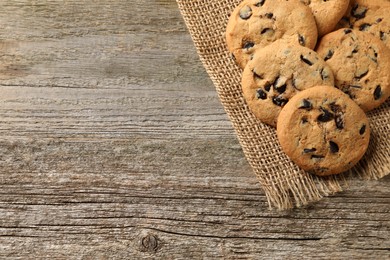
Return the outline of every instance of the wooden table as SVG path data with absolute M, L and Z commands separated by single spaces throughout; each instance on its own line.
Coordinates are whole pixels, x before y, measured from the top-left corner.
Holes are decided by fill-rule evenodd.
M 389 259 L 390 255 L 390 177 L 375 181 L 357 181 L 349 190 L 306 207 L 284 212 L 270 211 L 263 193 L 243 154 L 232 127 L 220 104 L 214 88 L 200 62 L 174 0 L 84 0 L 8 0 L 0 2 L 0 170 L 0 258 L 23 259 L 133 259 L 148 258 L 171 259 L 248 259 L 355 258 Z

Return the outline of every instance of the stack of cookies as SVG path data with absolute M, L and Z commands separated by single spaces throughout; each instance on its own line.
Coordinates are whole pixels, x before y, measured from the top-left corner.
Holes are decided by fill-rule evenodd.
M 390 0 L 369 1 L 365 0 L 335 0 L 329 1 L 315 0 L 244 0 L 232 13 L 228 23 L 226 35 L 228 48 L 233 58 L 242 69 L 242 91 L 249 108 L 261 122 L 276 127 L 278 139 L 283 150 L 298 166 L 305 170 L 321 176 L 341 173 L 351 168 L 361 159 L 368 147 L 370 136 L 369 122 L 365 113 L 380 106 L 390 95 Z

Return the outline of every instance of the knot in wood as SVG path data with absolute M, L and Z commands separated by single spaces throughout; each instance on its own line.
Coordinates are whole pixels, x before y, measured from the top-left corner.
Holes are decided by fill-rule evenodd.
M 142 245 L 143 251 L 154 252 L 156 252 L 158 248 L 158 238 L 156 236 L 148 234 L 148 235 L 142 238 Z

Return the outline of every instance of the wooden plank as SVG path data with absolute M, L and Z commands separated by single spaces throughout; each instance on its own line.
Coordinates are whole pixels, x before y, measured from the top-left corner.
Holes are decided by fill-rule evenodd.
M 0 258 L 125 259 L 146 258 L 175 259 L 201 258 L 252 259 L 260 258 L 287 259 L 315 258 L 363 258 L 384 259 L 390 257 L 389 227 L 390 177 L 379 181 L 357 181 L 347 191 L 305 208 L 282 212 L 269 211 L 264 194 L 244 157 L 231 125 L 201 64 L 173 0 L 148 1 L 126 0 L 84 1 L 68 0 L 26 1 L 0 1 L 0 170 Z

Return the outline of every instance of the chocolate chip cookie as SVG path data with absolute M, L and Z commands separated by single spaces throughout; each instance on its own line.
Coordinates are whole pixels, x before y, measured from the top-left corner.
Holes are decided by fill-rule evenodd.
M 227 26 L 226 35 L 227 46 L 238 64 L 243 68 L 254 53 L 256 49 L 262 48 L 281 38 L 290 40 L 299 44 L 310 48 L 314 48 L 317 40 L 317 30 L 316 23 L 310 8 L 302 3 L 298 0 L 245 0 L 238 5 L 231 15 Z
M 323 58 L 335 74 L 335 86 L 351 97 L 365 112 L 374 109 L 384 102 L 390 96 L 390 49 L 385 46 L 383 42 L 370 34 L 347 28 L 348 29 L 340 29 L 324 36 L 319 43 L 317 49 L 318 54 Z
M 336 88 L 327 86 L 317 86 L 300 92 L 293 97 L 282 110 L 279 117 L 277 125 L 277 135 L 283 150 L 298 166 L 305 170 L 321 176 L 335 174 L 343 172 L 354 166 L 363 156 L 368 146 L 370 137 L 370 129 L 368 120 L 363 110 L 345 94 Z
M 302 0 L 300 1 L 309 6 L 312 10 L 315 19 L 317 24 L 318 31 L 318 35 L 321 36 L 326 34 L 332 31 L 335 27 L 337 23 L 343 16 L 346 12 L 349 5 L 349 1 L 343 0 L 330 0 L 326 1 L 322 0 Z
M 382 0 L 352 0 L 350 4 L 349 8 L 346 14 L 339 23 L 339 27 L 347 27 L 362 31 L 367 32 L 375 36 L 386 44 L 386 46 L 390 48 L 390 1 Z
M 298 92 L 316 85 L 334 85 L 334 79 L 332 71 L 322 58 L 314 51 L 308 48 L 281 40 L 278 40 L 255 53 L 253 59 L 249 61 L 243 72 L 242 79 L 242 88 L 244 97 L 250 109 L 254 114 L 258 118 L 263 122 L 272 126 L 276 126 L 277 118 L 282 108 L 289 100 L 293 96 Z

